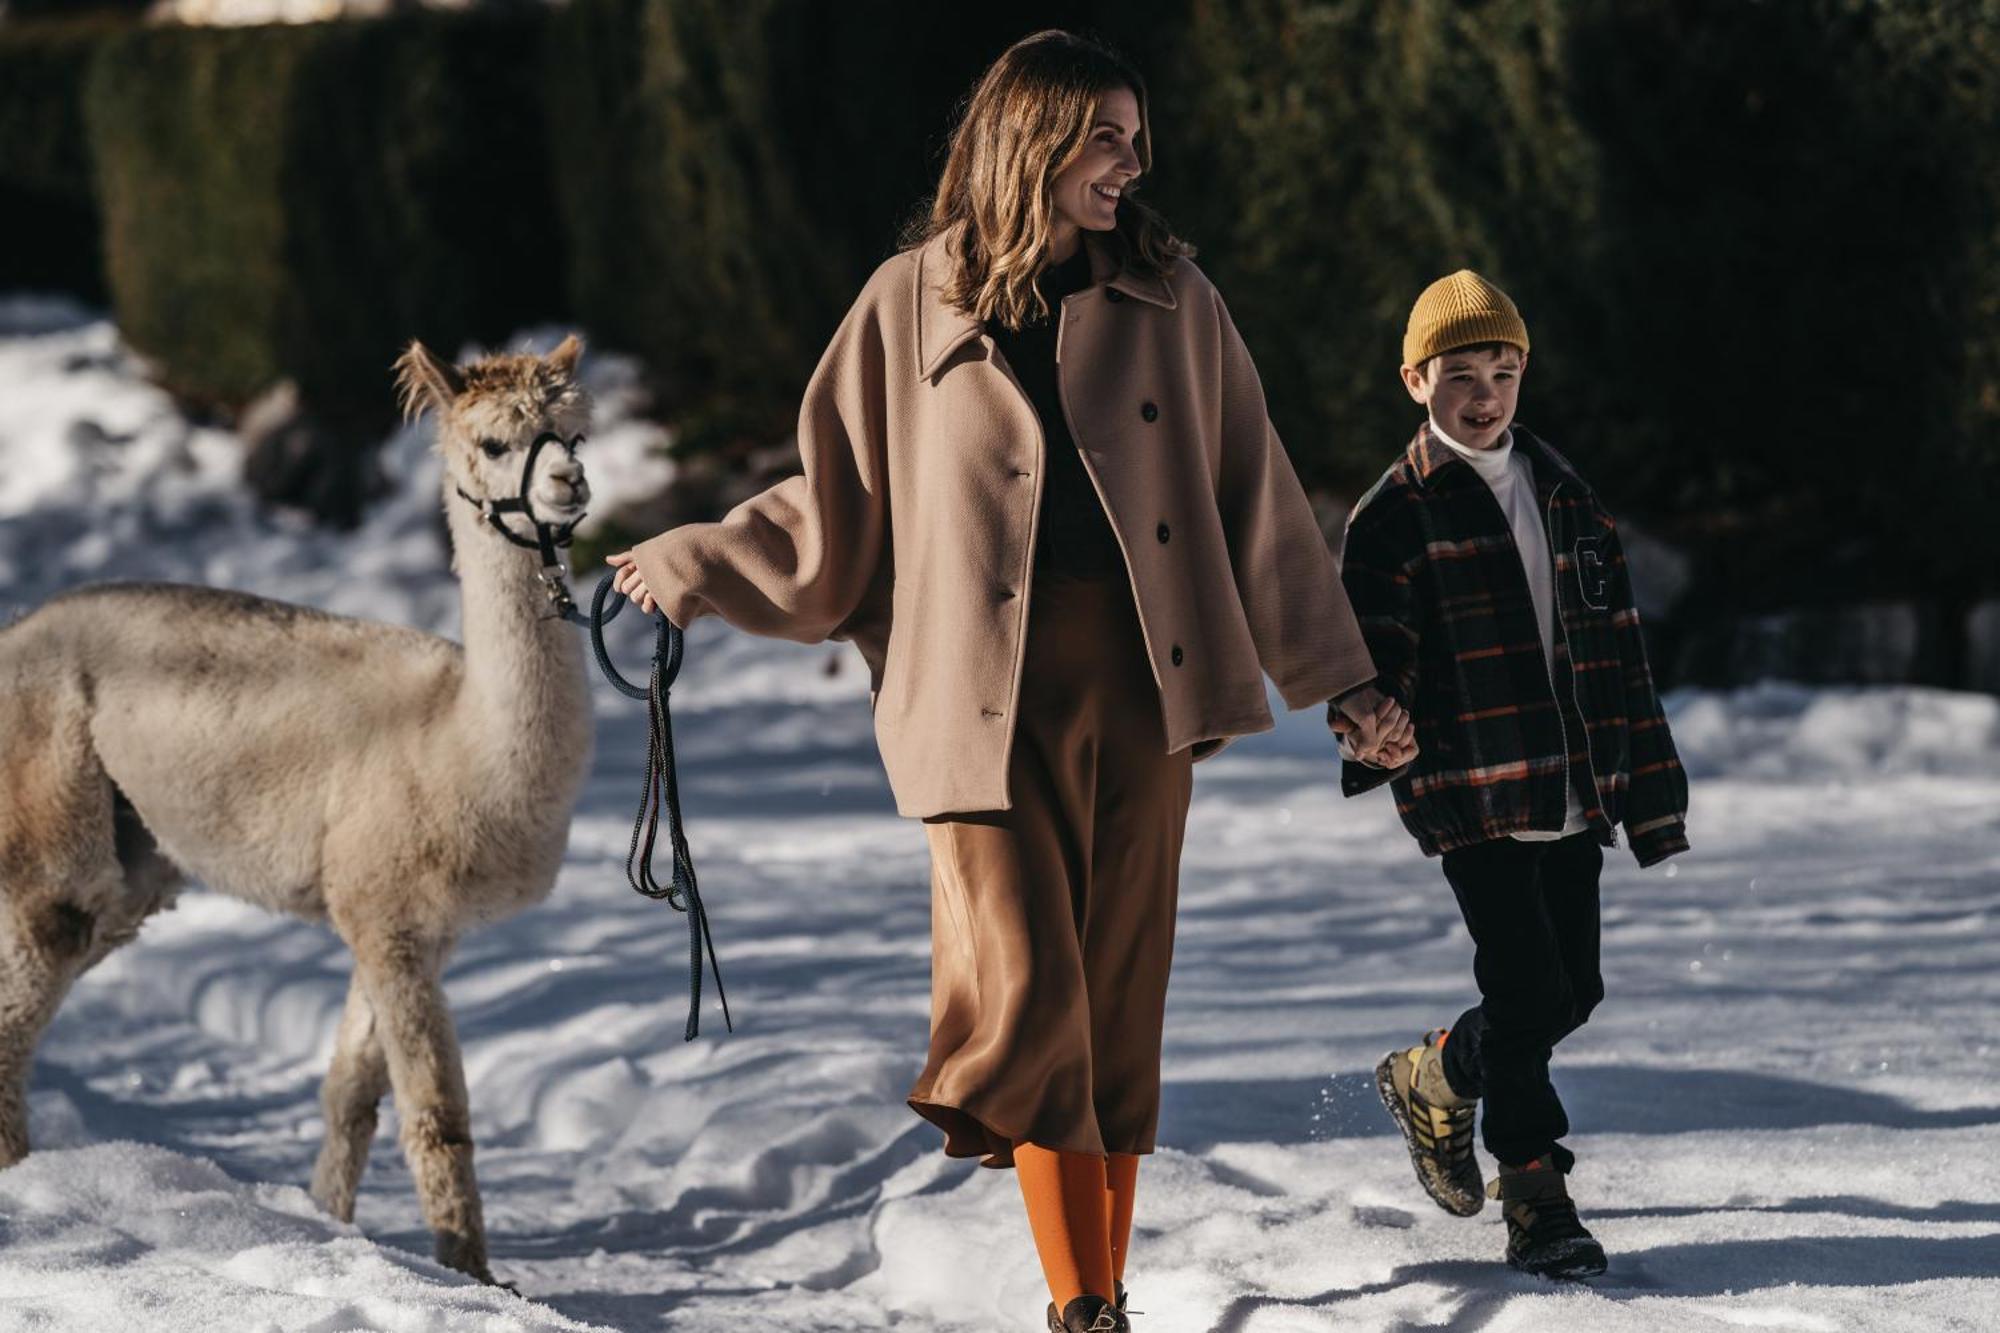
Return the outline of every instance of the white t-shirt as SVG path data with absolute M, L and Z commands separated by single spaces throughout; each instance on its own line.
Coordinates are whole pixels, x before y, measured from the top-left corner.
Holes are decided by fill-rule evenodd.
M 1491 490 L 1511 528 L 1531 593 L 1545 659 L 1553 673 L 1556 620 L 1554 573 L 1544 520 L 1535 489 L 1533 471 L 1529 460 L 1515 453 L 1510 429 L 1491 450 L 1476 450 L 1457 443 L 1432 420 L 1431 429 L 1439 440 L 1470 464 Z M 1511 836 L 1523 841 L 1550 841 L 1584 831 L 1589 826 L 1573 780 L 1566 787 L 1566 816 L 1562 832 L 1524 831 Z

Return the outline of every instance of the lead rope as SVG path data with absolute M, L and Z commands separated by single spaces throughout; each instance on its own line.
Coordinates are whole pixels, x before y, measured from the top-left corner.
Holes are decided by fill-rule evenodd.
M 594 592 L 588 624 L 593 649 L 600 669 L 620 693 L 647 702 L 650 732 L 645 780 L 626 865 L 628 883 L 645 897 L 664 901 L 689 917 L 690 1007 L 683 1039 L 692 1041 L 698 1034 L 705 945 L 728 1030 L 734 1032 L 714 945 L 683 826 L 669 708 L 669 690 L 681 667 L 684 648 L 683 632 L 657 610 L 655 647 L 648 684 L 643 688 L 630 683 L 611 663 L 602 628 L 622 611 L 626 599 L 618 598 L 605 610 L 617 574 L 605 574 Z M 659 882 L 652 865 L 662 812 L 665 816 L 673 870 L 669 882 Z

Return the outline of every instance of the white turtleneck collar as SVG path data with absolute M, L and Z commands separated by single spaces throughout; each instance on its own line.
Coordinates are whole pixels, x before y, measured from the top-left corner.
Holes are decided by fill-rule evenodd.
M 1483 450 L 1470 448 L 1453 439 L 1432 417 L 1429 422 L 1432 433 L 1451 450 L 1470 464 L 1490 484 L 1506 476 L 1509 468 L 1514 444 L 1511 427 L 1504 433 L 1500 442 L 1493 449 Z

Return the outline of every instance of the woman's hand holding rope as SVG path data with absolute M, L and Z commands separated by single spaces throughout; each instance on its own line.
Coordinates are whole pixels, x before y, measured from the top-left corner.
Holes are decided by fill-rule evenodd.
M 626 596 L 645 613 L 651 615 L 656 608 L 656 603 L 639 570 L 631 550 L 609 554 L 605 561 L 617 570 L 613 586 L 620 594 Z

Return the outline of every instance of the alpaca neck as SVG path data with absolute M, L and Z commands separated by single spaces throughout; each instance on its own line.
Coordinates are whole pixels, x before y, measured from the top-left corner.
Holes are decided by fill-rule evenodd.
M 475 509 L 456 496 L 447 481 L 445 499 L 453 544 L 453 563 L 461 588 L 464 673 L 458 704 L 489 760 L 526 778 L 536 772 L 569 774 L 581 761 L 589 738 L 590 712 L 579 631 L 556 615 L 539 578 L 540 554 L 504 541 Z

